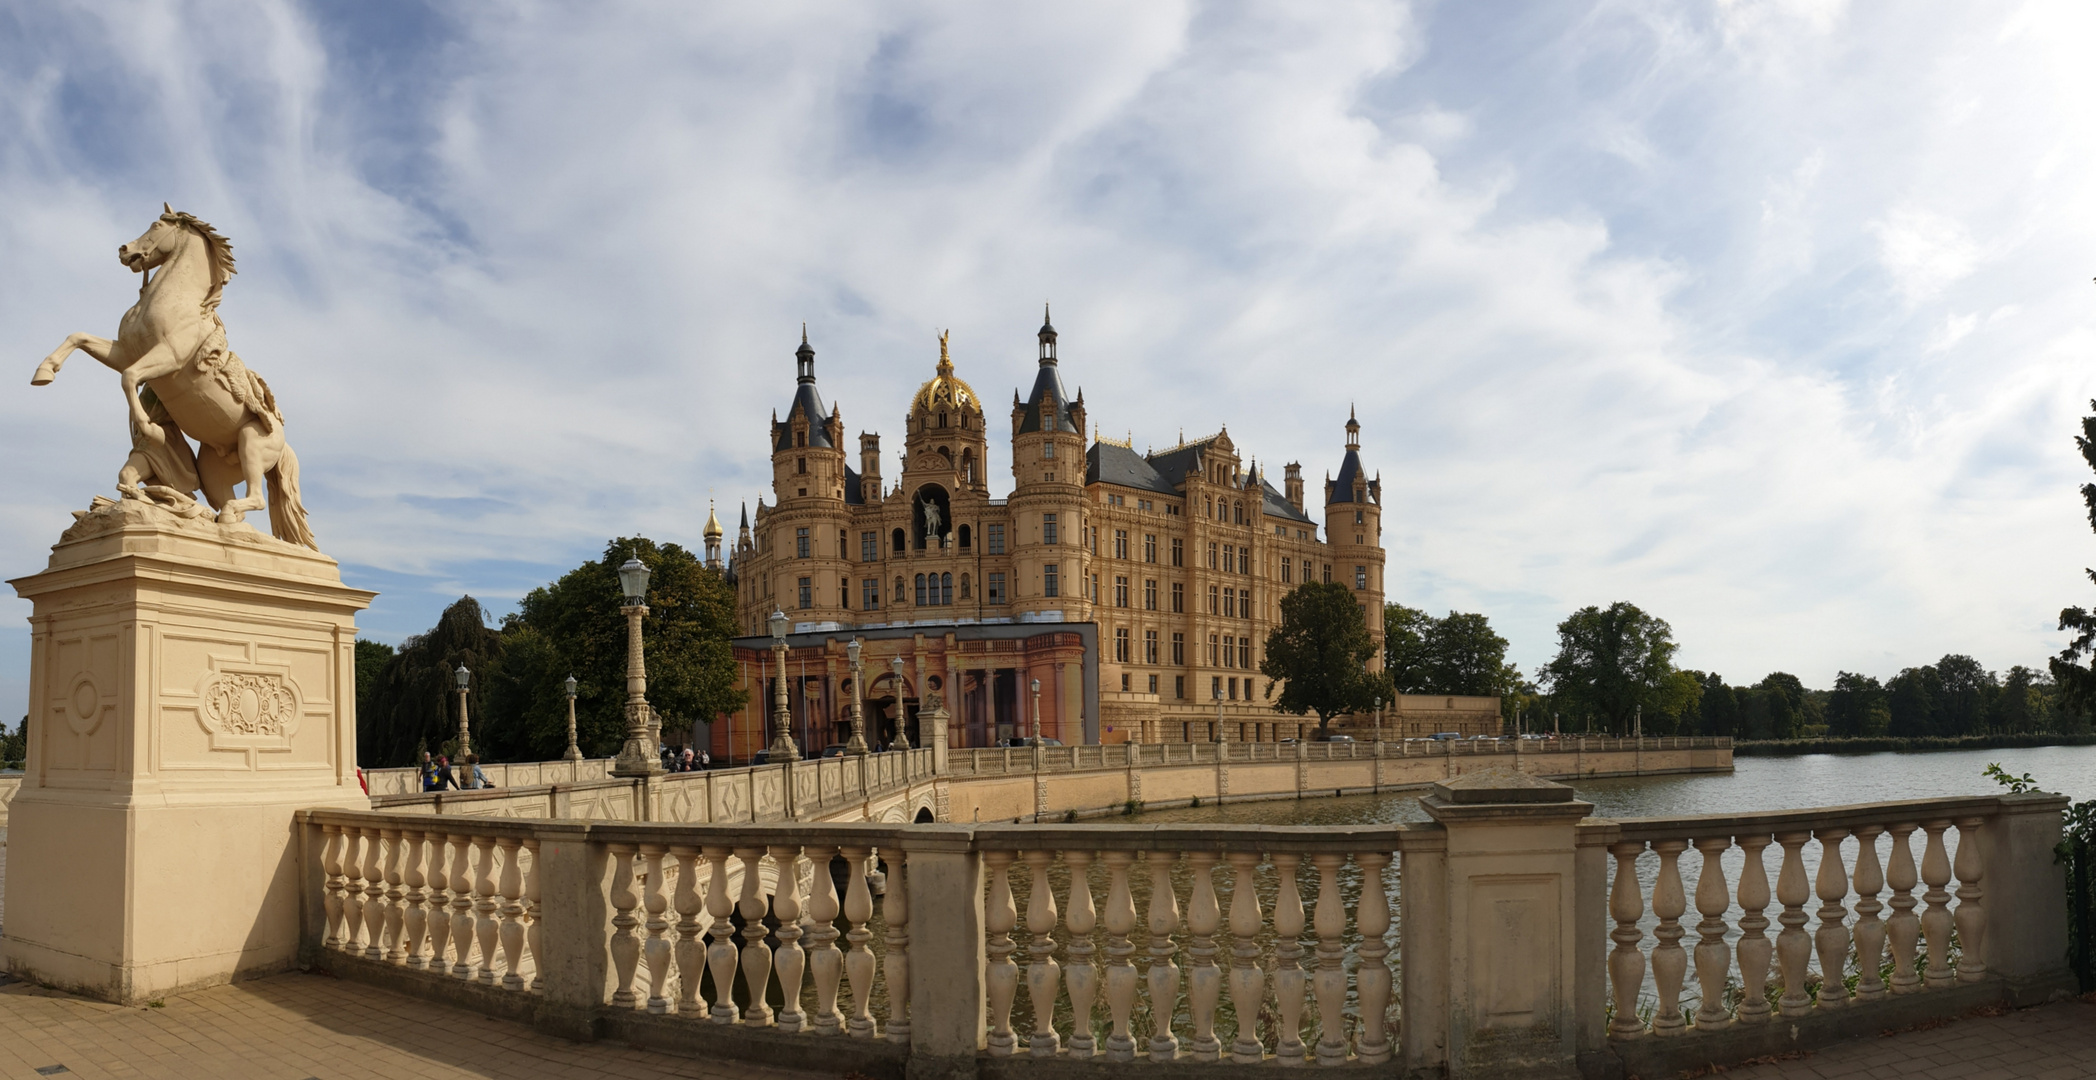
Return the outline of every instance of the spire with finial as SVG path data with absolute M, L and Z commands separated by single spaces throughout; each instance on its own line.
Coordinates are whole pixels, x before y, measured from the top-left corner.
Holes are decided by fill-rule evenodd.
M 1057 363 L 1057 333 L 1050 318 L 1049 306 L 1044 300 L 1044 322 L 1038 333 L 1040 348 L 1039 362 L 1043 365 L 1053 365 Z
M 1346 447 L 1349 451 L 1357 451 L 1359 447 L 1359 436 L 1360 426 L 1356 417 L 1354 408 L 1350 403 L 1349 419 L 1346 425 L 1347 438 Z
M 797 379 L 802 382 L 815 382 L 813 367 L 815 353 L 809 342 L 807 326 L 804 321 L 802 342 L 796 352 L 797 368 Z
M 950 376 L 953 372 L 953 366 L 949 351 L 949 340 L 950 330 L 940 332 L 939 336 L 940 354 L 936 369 L 941 376 Z

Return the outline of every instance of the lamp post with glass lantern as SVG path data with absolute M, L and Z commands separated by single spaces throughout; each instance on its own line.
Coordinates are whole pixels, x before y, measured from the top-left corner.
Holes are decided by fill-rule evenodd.
M 897 706 L 897 726 L 896 737 L 889 745 L 889 749 L 905 751 L 911 749 L 911 744 L 907 737 L 907 709 L 904 701 L 905 693 L 905 662 L 899 655 L 891 659 L 891 670 L 894 676 Z
M 862 641 L 855 636 L 847 645 L 848 666 L 851 673 L 852 693 L 850 704 L 851 735 L 846 745 L 846 753 L 855 756 L 869 754 L 869 748 L 865 739 L 861 700 L 863 678 Z
M 582 757 L 578 743 L 576 717 L 577 680 L 570 674 L 563 682 L 567 703 L 567 731 L 568 743 L 564 759 L 570 761 L 580 761 Z
M 773 764 L 798 761 L 801 757 L 799 749 L 790 731 L 791 719 L 786 682 L 786 633 L 789 620 L 782 610 L 775 609 L 769 619 L 769 627 L 772 633 L 775 664 L 779 675 L 775 690 L 773 715 L 774 737 L 768 749 L 768 762 Z
M 627 698 L 624 707 L 626 738 L 611 771 L 616 776 L 655 776 L 664 770 L 651 737 L 652 710 L 645 697 L 646 677 L 641 621 L 648 612 L 645 599 L 650 570 L 634 556 L 617 568 L 625 603 L 622 608 L 627 620 Z
M 470 752 L 470 744 L 467 697 L 471 676 L 470 671 L 461 663 L 454 673 L 454 677 L 459 700 L 458 758 L 462 761 Z

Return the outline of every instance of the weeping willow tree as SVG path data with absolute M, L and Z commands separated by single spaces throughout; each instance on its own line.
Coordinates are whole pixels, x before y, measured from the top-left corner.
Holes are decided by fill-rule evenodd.
M 467 596 L 447 607 L 430 632 L 407 639 L 382 667 L 373 682 L 369 701 L 359 701 L 357 718 L 359 758 L 364 767 L 402 766 L 416 761 L 421 750 L 437 752 L 457 736 L 458 699 L 454 671 L 462 664 L 474 675 L 468 694 L 475 750 L 491 750 L 494 731 L 485 729 L 478 707 L 488 679 L 499 671 L 504 652 L 503 635 L 487 625 L 486 614 L 476 599 Z

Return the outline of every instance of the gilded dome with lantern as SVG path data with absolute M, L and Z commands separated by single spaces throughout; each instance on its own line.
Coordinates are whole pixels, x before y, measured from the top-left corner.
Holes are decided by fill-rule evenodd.
M 934 378 L 923 383 L 912 402 L 911 412 L 918 415 L 945 410 L 956 410 L 981 415 L 982 411 L 980 399 L 971 386 L 956 376 L 949 352 L 948 333 L 942 332 L 940 336 L 940 354 Z

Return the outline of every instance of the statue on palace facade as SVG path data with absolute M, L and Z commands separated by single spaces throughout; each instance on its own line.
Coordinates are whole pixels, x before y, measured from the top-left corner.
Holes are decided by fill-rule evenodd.
M 122 316 L 115 340 L 74 332 L 37 367 L 31 385 L 49 384 L 74 350 L 83 351 L 119 373 L 130 419 L 131 451 L 117 478 L 121 498 L 151 503 L 185 518 L 203 515 L 193 496 L 200 489 L 222 525 L 240 523 L 247 512 L 268 507 L 273 534 L 280 540 L 316 549 L 298 493 L 298 460 L 284 437 L 284 420 L 268 385 L 231 350 L 217 311 L 225 282 L 235 271 L 230 243 L 207 223 L 164 204 L 164 213 L 137 239 L 119 247 L 119 261 L 143 278 L 138 301 Z M 235 485 L 245 482 L 245 494 L 236 498 Z

